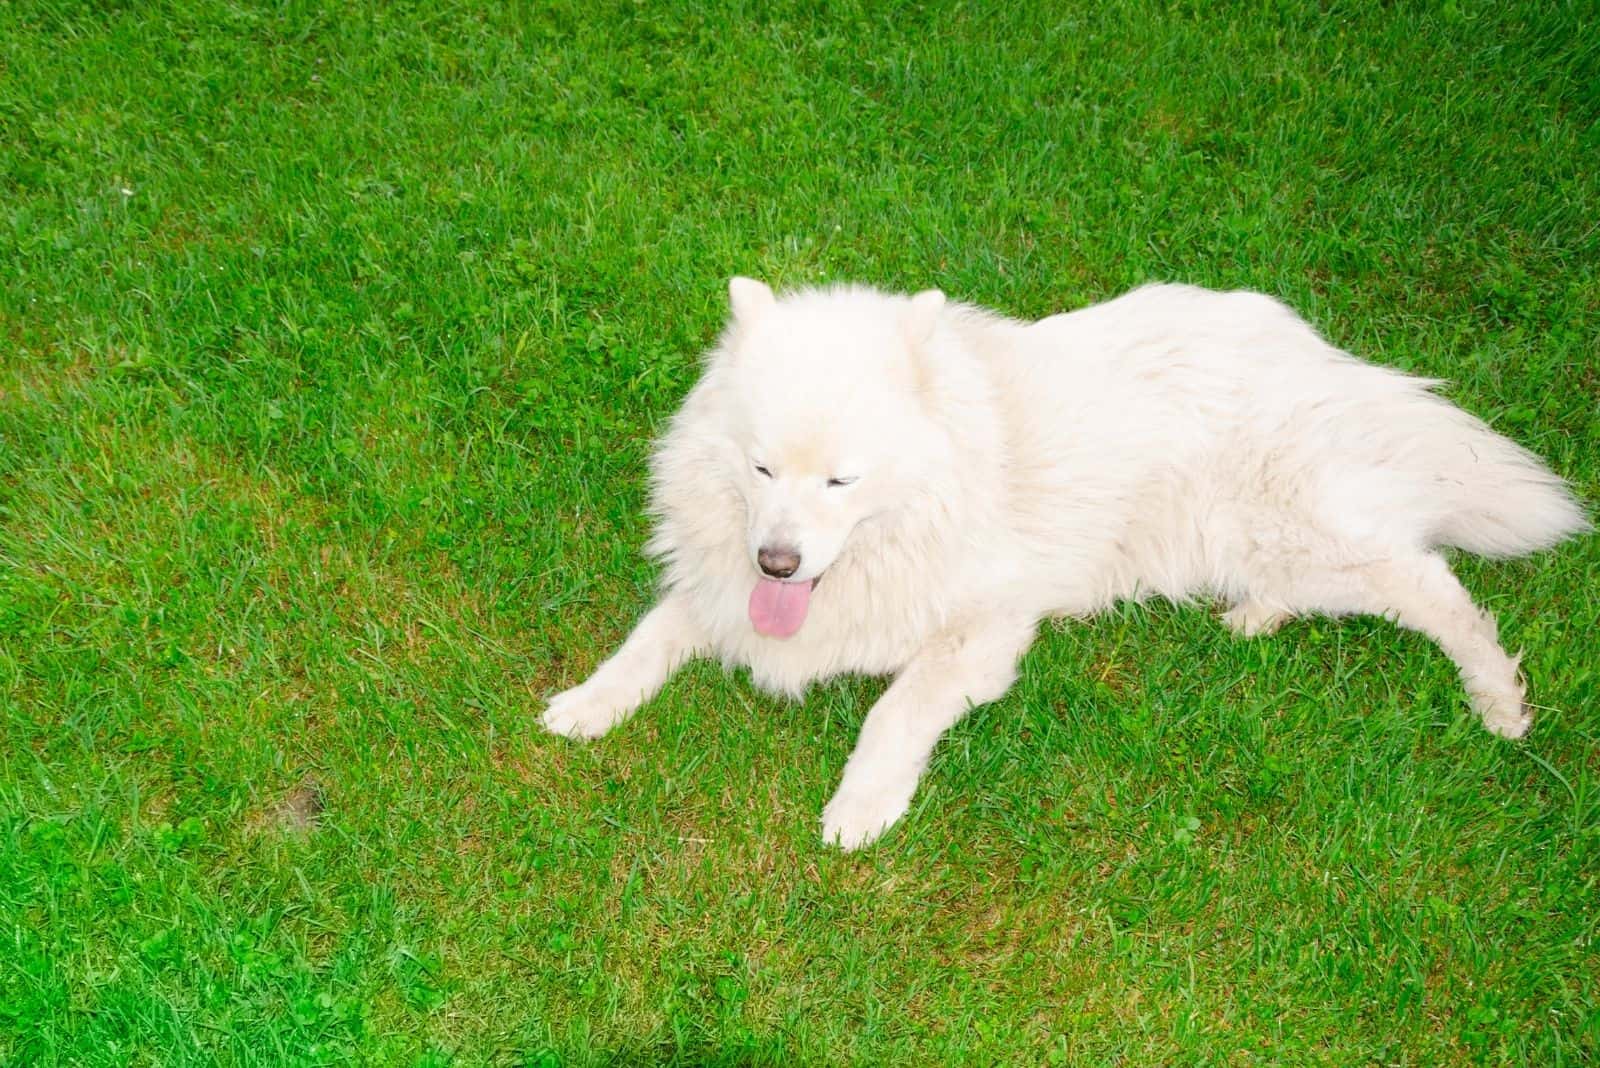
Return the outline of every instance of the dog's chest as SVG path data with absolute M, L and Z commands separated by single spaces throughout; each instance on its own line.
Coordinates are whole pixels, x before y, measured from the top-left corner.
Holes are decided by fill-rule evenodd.
M 916 653 L 937 625 L 932 611 L 890 610 L 885 605 L 874 615 L 871 605 L 855 604 L 825 589 L 818 589 L 812 610 L 799 633 L 782 640 L 758 634 L 734 599 L 718 598 L 718 603 L 700 605 L 713 640 L 715 654 L 727 665 L 749 668 L 753 681 L 763 689 L 798 697 L 810 684 L 843 674 L 883 675 L 898 672 Z

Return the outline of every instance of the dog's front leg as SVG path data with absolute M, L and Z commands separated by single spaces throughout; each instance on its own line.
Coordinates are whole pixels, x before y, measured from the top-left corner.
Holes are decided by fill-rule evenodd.
M 934 748 L 942 734 L 973 707 L 995 700 L 1007 691 L 1015 678 L 1017 661 L 1033 640 L 1037 619 L 991 616 L 945 631 L 921 649 L 869 711 L 837 791 L 823 812 L 823 840 L 851 851 L 872 842 L 905 813 Z
M 706 647 L 706 638 L 679 594 L 669 591 L 643 618 L 615 654 L 603 663 L 587 681 L 552 697 L 540 721 L 547 731 L 575 738 L 597 738 L 628 718 L 637 708 L 654 695 L 680 665 Z

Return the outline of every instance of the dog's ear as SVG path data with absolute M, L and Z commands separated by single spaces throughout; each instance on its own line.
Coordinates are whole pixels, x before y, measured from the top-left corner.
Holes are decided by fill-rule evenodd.
M 754 325 L 775 305 L 776 299 L 772 290 L 762 282 L 742 276 L 733 276 L 729 282 L 729 295 L 732 312 L 735 319 L 746 325 Z
M 940 290 L 932 289 L 917 294 L 910 299 L 902 321 L 903 330 L 908 343 L 914 347 L 921 345 L 930 337 L 946 302 L 945 296 Z

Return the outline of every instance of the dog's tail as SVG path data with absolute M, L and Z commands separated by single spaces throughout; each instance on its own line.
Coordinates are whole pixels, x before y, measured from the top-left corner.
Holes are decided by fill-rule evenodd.
M 1513 557 L 1543 549 L 1591 528 L 1587 517 L 1568 485 L 1535 455 L 1478 419 L 1430 393 L 1424 394 L 1433 406 L 1430 423 L 1446 417 L 1453 432 L 1436 439 L 1440 445 L 1450 442 L 1433 471 L 1446 506 L 1438 514 L 1432 541 L 1489 557 Z

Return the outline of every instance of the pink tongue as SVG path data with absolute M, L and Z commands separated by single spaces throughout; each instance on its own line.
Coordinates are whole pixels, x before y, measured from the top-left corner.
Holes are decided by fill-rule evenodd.
M 750 594 L 748 610 L 751 621 L 757 631 L 763 635 L 780 638 L 790 637 L 800 628 L 807 614 L 812 588 L 811 582 L 788 583 L 763 577 Z

